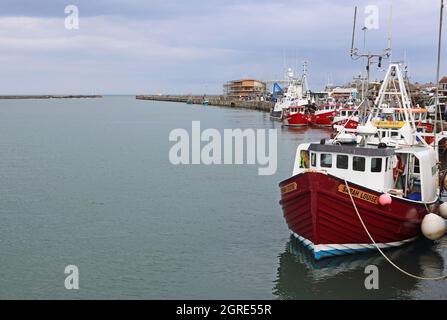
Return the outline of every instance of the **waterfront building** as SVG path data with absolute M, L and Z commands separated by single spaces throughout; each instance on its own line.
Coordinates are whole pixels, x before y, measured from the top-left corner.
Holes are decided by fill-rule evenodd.
M 443 77 L 440 81 L 440 91 L 439 91 L 442 96 L 447 96 L 447 76 Z
M 258 100 L 266 96 L 266 83 L 258 80 L 252 79 L 243 79 L 241 80 L 235 80 L 227 82 L 224 86 L 224 93 L 226 97 L 234 99 L 247 100 Z

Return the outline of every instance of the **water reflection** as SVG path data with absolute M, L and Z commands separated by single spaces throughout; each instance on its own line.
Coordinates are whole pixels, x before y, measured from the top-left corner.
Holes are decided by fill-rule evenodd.
M 273 294 L 281 299 L 407 299 L 412 297 L 412 292 L 418 288 L 419 281 L 402 274 L 393 267 L 377 252 L 354 255 L 344 256 L 318 261 L 314 260 L 310 252 L 306 249 L 295 239 L 291 238 L 287 244 L 285 252 L 279 255 L 279 266 L 275 283 Z M 422 239 L 409 245 L 399 248 L 386 251 L 388 257 L 403 269 L 420 276 L 438 276 L 442 274 L 444 267 L 444 259 L 436 250 L 432 243 Z M 379 290 L 366 290 L 364 284 L 366 276 L 364 270 L 367 265 L 376 265 L 379 269 Z
M 327 135 L 328 137 L 334 132 L 332 128 L 322 127 L 293 127 L 281 125 L 281 130 L 286 131 L 294 133 L 302 133 L 311 132 L 316 133 L 322 135 Z

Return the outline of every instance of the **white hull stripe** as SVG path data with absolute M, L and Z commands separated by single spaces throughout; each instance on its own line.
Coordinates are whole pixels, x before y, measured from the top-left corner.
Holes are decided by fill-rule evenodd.
M 376 246 L 373 244 L 323 244 L 315 245 L 309 240 L 304 238 L 296 233 L 292 232 L 293 236 L 303 243 L 309 250 L 313 251 L 315 259 L 319 260 L 320 259 L 326 257 L 356 253 L 368 251 L 372 250 L 376 250 Z M 388 243 L 379 243 L 377 244 L 379 248 L 384 249 L 402 246 L 407 243 L 411 242 L 417 239 L 417 237 L 412 238 L 401 241 Z

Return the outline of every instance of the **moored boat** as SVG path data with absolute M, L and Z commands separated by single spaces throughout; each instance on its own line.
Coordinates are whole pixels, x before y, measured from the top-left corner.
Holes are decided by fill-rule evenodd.
M 350 107 L 348 108 L 343 108 L 339 110 L 337 114 L 333 119 L 332 124 L 333 128 L 342 127 L 349 129 L 356 129 L 359 123 L 358 110 L 354 108 Z
M 281 203 L 285 219 L 292 234 L 312 250 L 316 259 L 343 254 L 368 251 L 375 248 L 362 226 L 358 218 L 349 194 L 348 187 L 353 197 L 360 214 L 376 242 L 382 248 L 396 247 L 413 240 L 419 235 L 421 222 L 427 211 L 426 207 L 438 201 L 435 193 L 436 183 L 432 177 L 432 169 L 436 167 L 435 155 L 431 148 L 425 148 L 414 154 L 404 149 L 400 153 L 390 148 L 385 149 L 342 145 L 309 144 L 300 148 L 297 156 L 295 174 L 292 178 L 281 182 Z M 393 163 L 398 157 L 412 163 L 411 171 L 419 170 L 419 174 L 412 175 L 412 185 L 403 190 L 398 187 L 403 176 L 397 175 Z M 384 206 L 380 204 L 380 197 L 386 193 L 392 194 L 392 204 Z M 429 161 L 431 165 L 421 169 L 418 163 Z M 428 191 L 422 192 L 421 185 Z
M 301 82 L 297 80 L 291 80 L 288 87 L 285 92 L 284 96 L 279 99 L 275 104 L 271 111 L 270 116 L 273 120 L 283 120 L 285 110 L 294 104 L 301 99 L 303 94 Z
M 337 103 L 332 99 L 328 99 L 327 103 L 322 104 L 318 106 L 313 116 L 311 121 L 312 125 L 320 127 L 331 127 L 333 124 L 334 118 L 339 114 L 339 110 L 342 106 L 342 104 Z
M 287 71 L 288 83 L 287 88 L 283 91 L 283 95 L 276 101 L 272 109 L 270 114 L 270 118 L 274 120 L 283 120 L 284 112 L 287 108 L 291 106 L 301 99 L 303 98 L 304 89 L 303 88 L 303 84 L 302 80 L 296 79 L 293 71 L 290 67 Z M 275 83 L 275 88 L 277 85 L 279 89 L 282 90 L 279 85 Z
M 401 81 L 399 64 L 391 64 L 373 107 L 364 123 L 359 124 L 356 129 L 343 129 L 333 140 L 301 144 L 296 152 L 295 166 L 292 177 L 280 183 L 281 195 L 281 204 L 286 222 L 293 235 L 305 244 L 313 253 L 316 259 L 344 254 L 367 251 L 377 247 L 390 248 L 402 245 L 419 237 L 421 223 L 431 205 L 437 203 L 439 191 L 438 182 L 437 150 L 428 145 L 425 139 L 430 133 L 419 132 L 411 108 L 410 100 L 403 84 L 393 99 L 400 99 L 399 103 L 392 102 L 388 87 L 392 77 L 397 76 Z M 403 124 L 398 128 L 377 123 L 384 120 L 393 105 L 393 114 L 399 115 L 403 108 Z M 349 146 L 338 137 L 344 135 L 353 135 Z
M 299 106 L 291 106 L 286 109 L 285 109 L 283 122 L 284 121 L 284 126 L 297 127 L 305 127 L 309 125 L 311 121 L 312 116 L 309 109 L 307 105 L 301 105 Z

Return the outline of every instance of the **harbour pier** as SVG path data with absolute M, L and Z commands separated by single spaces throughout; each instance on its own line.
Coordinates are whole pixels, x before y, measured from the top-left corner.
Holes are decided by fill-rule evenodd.
M 104 96 L 100 95 L 0 95 L 0 100 L 7 99 L 77 99 L 96 98 L 101 98 Z
M 270 112 L 272 105 L 272 101 L 248 100 L 243 100 L 235 99 L 220 95 L 206 96 L 173 95 L 137 95 L 136 99 L 140 100 L 163 101 L 185 103 L 198 104 L 202 104 L 207 100 L 208 105 L 217 106 L 227 107 L 232 108 L 241 108 L 246 109 L 257 110 L 265 112 Z

